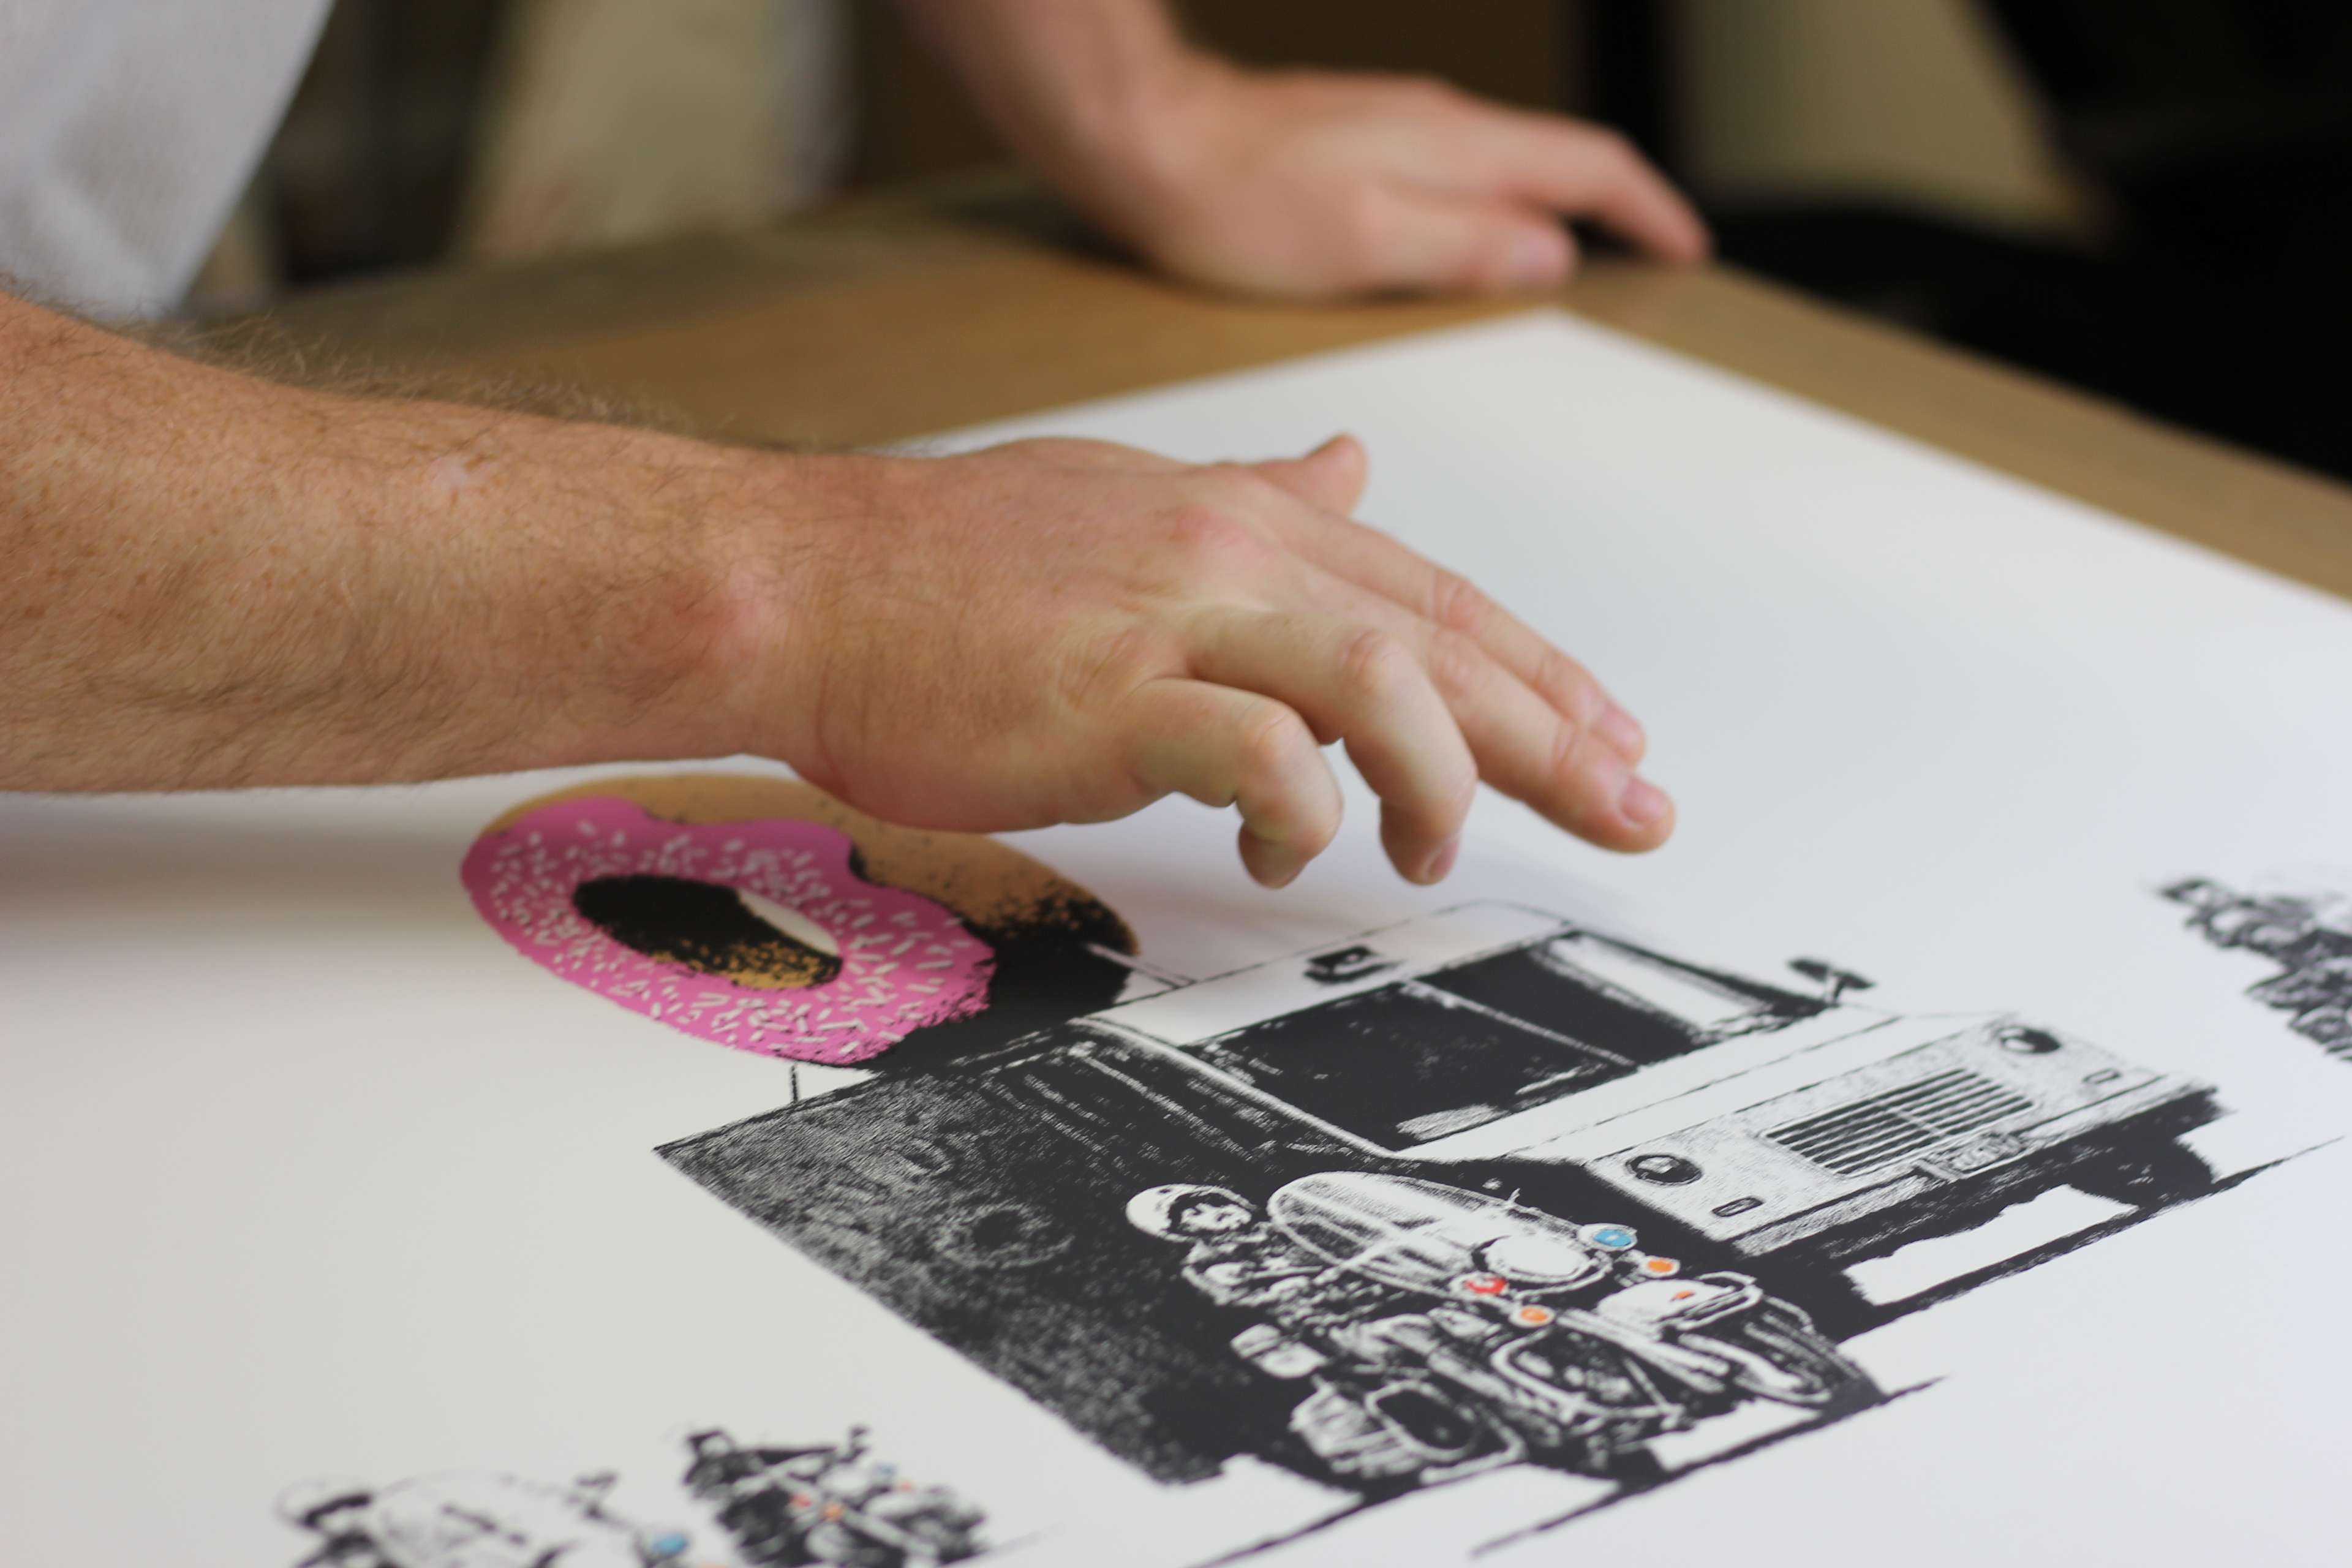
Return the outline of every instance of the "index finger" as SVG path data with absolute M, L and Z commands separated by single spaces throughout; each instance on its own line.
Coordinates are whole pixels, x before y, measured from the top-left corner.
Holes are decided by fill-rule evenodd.
M 1664 259 L 1687 263 L 1705 259 L 1712 244 L 1708 231 L 1694 207 L 1630 142 L 1613 131 L 1558 117 L 1520 111 L 1499 111 L 1479 140 L 1485 155 L 1476 161 L 1509 194 L 1572 217 L 1590 217 L 1634 246 Z
M 1284 515 L 1276 524 L 1290 547 L 1324 571 L 1391 600 L 1432 624 L 1467 637 L 1566 719 L 1592 731 L 1632 763 L 1640 763 L 1647 743 L 1640 724 L 1617 703 L 1591 672 L 1460 575 L 1434 564 L 1377 528 L 1340 516 L 1317 511 Z

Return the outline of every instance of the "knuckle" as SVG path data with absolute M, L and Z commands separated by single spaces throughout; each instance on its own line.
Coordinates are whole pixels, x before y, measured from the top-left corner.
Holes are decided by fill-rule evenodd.
M 1243 463 L 1221 463 L 1205 469 L 1200 477 L 1207 504 L 1246 531 L 1253 544 L 1260 540 L 1249 520 L 1261 519 L 1286 494 L 1278 484 Z
M 1563 784 L 1576 779 L 1583 760 L 1588 732 L 1582 725 L 1563 721 L 1556 726 L 1550 743 L 1545 773 L 1547 779 L 1556 784 Z
M 1302 719 L 1286 708 L 1268 700 L 1244 720 L 1236 742 L 1242 775 L 1256 784 L 1277 784 L 1305 751 L 1314 748 Z
M 1163 660 L 1159 658 L 1159 639 L 1139 626 L 1127 626 L 1100 640 L 1078 645 L 1060 662 L 1058 689 L 1063 700 L 1073 710 L 1093 709 L 1103 699 L 1128 691 Z
M 1335 195 L 1329 218 L 1334 236 L 1346 252 L 1370 256 L 1386 244 L 1389 235 L 1390 198 L 1379 185 L 1366 179 L 1350 183 Z
M 1376 704 L 1395 696 L 1405 679 L 1410 655 L 1402 643 L 1377 626 L 1363 626 L 1348 633 L 1339 651 L 1339 671 L 1349 690 Z
M 1486 686 L 1492 666 L 1483 650 L 1473 638 L 1462 633 L 1442 627 L 1431 637 L 1428 651 L 1428 668 L 1433 679 L 1441 691 L 1459 696 L 1475 694 Z
M 1493 602 L 1468 579 L 1443 568 L 1434 570 L 1430 588 L 1431 620 L 1449 631 L 1474 637 L 1485 628 L 1494 615 Z
M 1169 541 L 1181 563 L 1195 570 L 1215 571 L 1250 562 L 1258 552 L 1258 542 L 1253 530 L 1228 509 L 1202 501 L 1179 508 L 1169 519 Z

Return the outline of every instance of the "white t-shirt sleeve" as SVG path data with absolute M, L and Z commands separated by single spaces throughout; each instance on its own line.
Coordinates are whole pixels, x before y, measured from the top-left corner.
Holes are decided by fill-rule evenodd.
M 0 0 L 0 268 L 44 296 L 102 315 L 149 315 L 169 310 L 181 300 L 276 128 L 322 26 L 330 0 Z

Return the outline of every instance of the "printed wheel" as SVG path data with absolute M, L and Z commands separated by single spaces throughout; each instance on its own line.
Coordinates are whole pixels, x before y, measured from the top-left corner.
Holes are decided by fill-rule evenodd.
M 2216 1176 L 2198 1153 L 2169 1139 L 2145 1142 L 2131 1147 L 2109 1149 L 2091 1156 L 2065 1173 L 2065 1183 L 2084 1192 L 2147 1211 L 2201 1196 L 2212 1189 Z
M 907 1561 L 905 1554 L 837 1521 L 826 1521 L 812 1529 L 805 1546 L 812 1561 L 848 1568 L 906 1568 Z
M 2336 1055 L 2352 1055 L 2352 1008 L 2343 1005 L 2324 1005 L 2309 1008 L 2295 1017 L 2291 1026 L 2294 1030 Z
M 942 1564 L 957 1563 L 980 1554 L 982 1547 L 971 1532 L 950 1525 L 911 1527 L 908 1531 L 920 1543 L 929 1563 Z
M 1818 1333 L 1801 1312 L 1780 1302 L 1768 1302 L 1750 1317 L 1712 1331 L 1708 1336 L 1748 1355 L 1737 1358 L 1739 1366 L 1732 1380 L 1743 1392 L 1763 1400 L 1827 1412 L 1844 1413 L 1874 1404 L 1883 1396 L 1874 1381 L 1834 1343 Z
M 1366 1395 L 1326 1384 L 1294 1409 L 1289 1425 L 1336 1482 L 1370 1493 L 1389 1494 L 1420 1485 L 1425 1475 L 1507 1447 L 1473 1413 L 1417 1384 L 1392 1384 Z
M 1645 1441 L 1612 1446 L 1597 1444 L 1581 1463 L 1570 1467 L 1580 1473 L 1617 1483 L 1631 1491 L 1654 1487 L 1668 1479 L 1668 1473 L 1662 1460 Z

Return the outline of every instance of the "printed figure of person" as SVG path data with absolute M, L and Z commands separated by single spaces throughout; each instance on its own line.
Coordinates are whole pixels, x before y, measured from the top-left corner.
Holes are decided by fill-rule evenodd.
M 1199 1184 L 1171 1184 L 1148 1189 L 1129 1201 L 1129 1221 L 1149 1235 L 1190 1245 L 1181 1270 L 1185 1279 L 1213 1302 L 1250 1311 L 1275 1326 L 1307 1339 L 1339 1335 L 1377 1317 L 1390 1315 L 1397 1298 L 1392 1289 L 1305 1250 L 1277 1229 L 1254 1203 L 1226 1188 Z
M 2168 887 L 2164 895 L 2192 909 L 2189 925 L 2216 946 L 2255 952 L 2281 965 L 2280 973 L 2248 988 L 2249 997 L 2293 1016 L 2290 1026 L 2338 1058 L 2352 1058 L 2352 897 L 2317 892 L 2274 891 L 2243 894 L 2200 878 Z
M 1289 1239 L 1255 1204 L 1226 1188 L 1183 1183 L 1148 1189 L 1129 1201 L 1127 1217 L 1147 1234 L 1188 1246 L 1182 1278 L 1212 1302 L 1254 1313 L 1261 1323 L 1235 1337 L 1234 1352 L 1273 1375 L 1314 1377 L 1314 1388 L 1292 1412 L 1291 1428 L 1342 1479 L 1370 1483 L 1421 1477 L 1445 1457 L 1468 1458 L 1512 1419 L 1503 1409 L 1513 1398 L 1484 1364 L 1496 1331 L 1473 1317 L 1442 1308 L 1418 1310 L 1388 1286 L 1321 1258 Z M 1432 1376 L 1450 1393 L 1436 1394 L 1423 1379 Z

